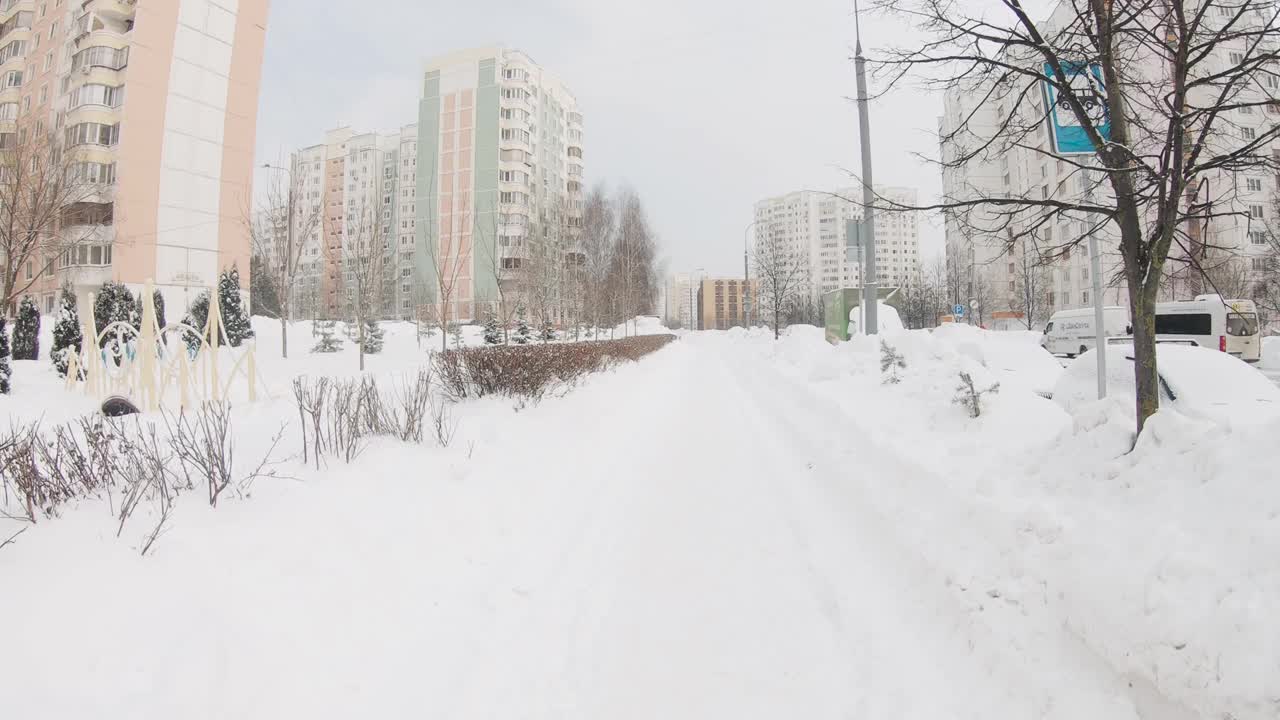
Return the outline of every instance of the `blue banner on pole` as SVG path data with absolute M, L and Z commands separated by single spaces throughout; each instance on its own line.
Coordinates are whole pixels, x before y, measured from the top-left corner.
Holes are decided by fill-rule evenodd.
M 1068 99 L 1059 92 L 1059 86 L 1047 81 L 1043 85 L 1052 149 L 1058 155 L 1091 154 L 1095 152 L 1093 143 Z M 1110 123 L 1106 90 L 1100 64 L 1062 63 L 1061 70 L 1074 95 L 1084 110 L 1090 124 L 1104 141 L 1110 141 Z M 1047 78 L 1057 78 L 1051 63 L 1043 63 L 1044 73 Z

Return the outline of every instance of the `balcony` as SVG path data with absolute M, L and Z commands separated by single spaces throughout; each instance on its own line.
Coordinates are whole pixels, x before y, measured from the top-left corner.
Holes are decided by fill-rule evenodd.
M 128 23 L 131 30 L 132 22 L 136 14 L 137 0 L 87 0 L 81 4 L 82 10 L 92 10 L 100 16 L 110 21 L 120 23 Z
M 576 145 L 569 145 L 567 149 L 567 153 L 569 157 L 581 160 L 583 157 L 583 151 L 581 147 Z

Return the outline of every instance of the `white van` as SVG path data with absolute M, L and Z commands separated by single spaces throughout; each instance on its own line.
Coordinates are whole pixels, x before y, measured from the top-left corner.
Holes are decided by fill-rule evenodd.
M 1040 345 L 1053 354 L 1074 357 L 1096 346 L 1095 308 L 1082 308 L 1080 309 L 1060 311 L 1054 314 L 1045 328 Z M 1106 337 L 1124 336 L 1130 333 L 1129 315 L 1127 308 L 1119 306 L 1103 307 L 1104 332 Z
M 1195 300 L 1160 303 L 1156 306 L 1155 329 L 1157 340 L 1176 340 L 1191 341 L 1202 347 L 1225 352 L 1252 363 L 1261 360 L 1261 335 L 1256 305 L 1250 300 L 1224 300 L 1218 295 L 1199 295 Z

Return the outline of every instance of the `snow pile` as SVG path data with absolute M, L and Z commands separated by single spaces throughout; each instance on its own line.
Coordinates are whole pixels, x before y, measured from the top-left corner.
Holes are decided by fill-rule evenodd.
M 1064 626 L 1070 634 L 1053 642 L 1083 642 L 1081 649 L 1125 679 L 1144 716 L 1165 718 L 1234 717 L 1238 720 L 1272 718 L 1280 696 L 1280 526 L 1280 484 L 1270 481 L 1279 466 L 1280 392 L 1254 368 L 1232 357 L 1194 347 L 1161 346 L 1160 365 L 1177 400 L 1155 417 L 1134 449 L 1133 367 L 1120 346 L 1109 348 L 1110 399 L 1096 401 L 1095 355 L 1082 356 L 1065 371 L 1028 337 L 954 326 L 933 332 L 889 333 L 824 349 L 805 333 L 785 336 L 780 347 L 766 351 L 812 388 L 813 398 L 828 397 L 843 410 L 844 426 L 831 430 L 896 450 L 909 472 L 856 474 L 869 502 L 967 598 L 977 589 L 989 622 L 1027 623 L 1050 639 Z M 1000 392 L 983 397 L 982 417 L 970 419 L 952 401 L 959 371 L 970 373 L 979 388 L 1000 380 Z M 881 384 L 878 341 L 882 339 L 901 353 L 907 362 L 898 384 Z M 1044 386 L 1054 387 L 1054 402 L 1036 394 Z
M 1280 416 L 1280 390 L 1254 367 L 1227 354 L 1195 346 L 1161 345 L 1157 349 L 1158 370 L 1163 381 L 1162 405 L 1189 416 L 1207 419 L 1226 424 L 1257 424 Z M 1053 390 L 1053 398 L 1073 416 L 1097 401 L 1097 351 L 1090 350 L 1071 363 Z M 1136 414 L 1133 350 L 1131 345 L 1110 345 L 1107 351 L 1107 395 L 1118 400 L 1131 421 Z
M 1262 339 L 1262 349 L 1261 366 L 1266 369 L 1280 371 L 1280 336 L 1267 337 Z

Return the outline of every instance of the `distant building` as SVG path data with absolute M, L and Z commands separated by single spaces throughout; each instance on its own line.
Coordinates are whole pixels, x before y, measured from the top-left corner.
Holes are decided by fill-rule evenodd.
M 816 303 L 820 303 L 823 294 L 844 287 L 856 287 L 862 284 L 861 259 L 850 251 L 846 228 L 848 221 L 862 221 L 861 188 L 843 188 L 830 193 L 804 190 L 761 200 L 754 205 L 754 233 L 757 246 L 768 240 L 790 249 L 803 271 L 803 291 Z M 881 285 L 905 286 L 918 279 L 921 266 L 917 212 L 878 212 L 875 222 L 877 268 Z M 913 206 L 918 196 L 915 189 L 881 187 L 876 191 L 889 201 Z
M 664 314 L 664 320 L 669 327 L 677 326 L 688 329 L 694 329 L 696 317 L 696 297 L 700 282 L 701 274 L 691 273 L 678 273 L 669 278 L 665 291 L 665 303 L 661 304 Z
M 697 287 L 696 300 L 698 315 L 698 325 L 696 329 L 727 329 L 733 327 L 744 327 L 748 325 L 744 304 L 743 292 L 745 289 L 752 303 L 750 310 L 752 320 L 758 317 L 758 309 L 755 305 L 755 299 L 758 295 L 759 281 L 752 279 L 749 286 L 742 278 L 703 278 Z

